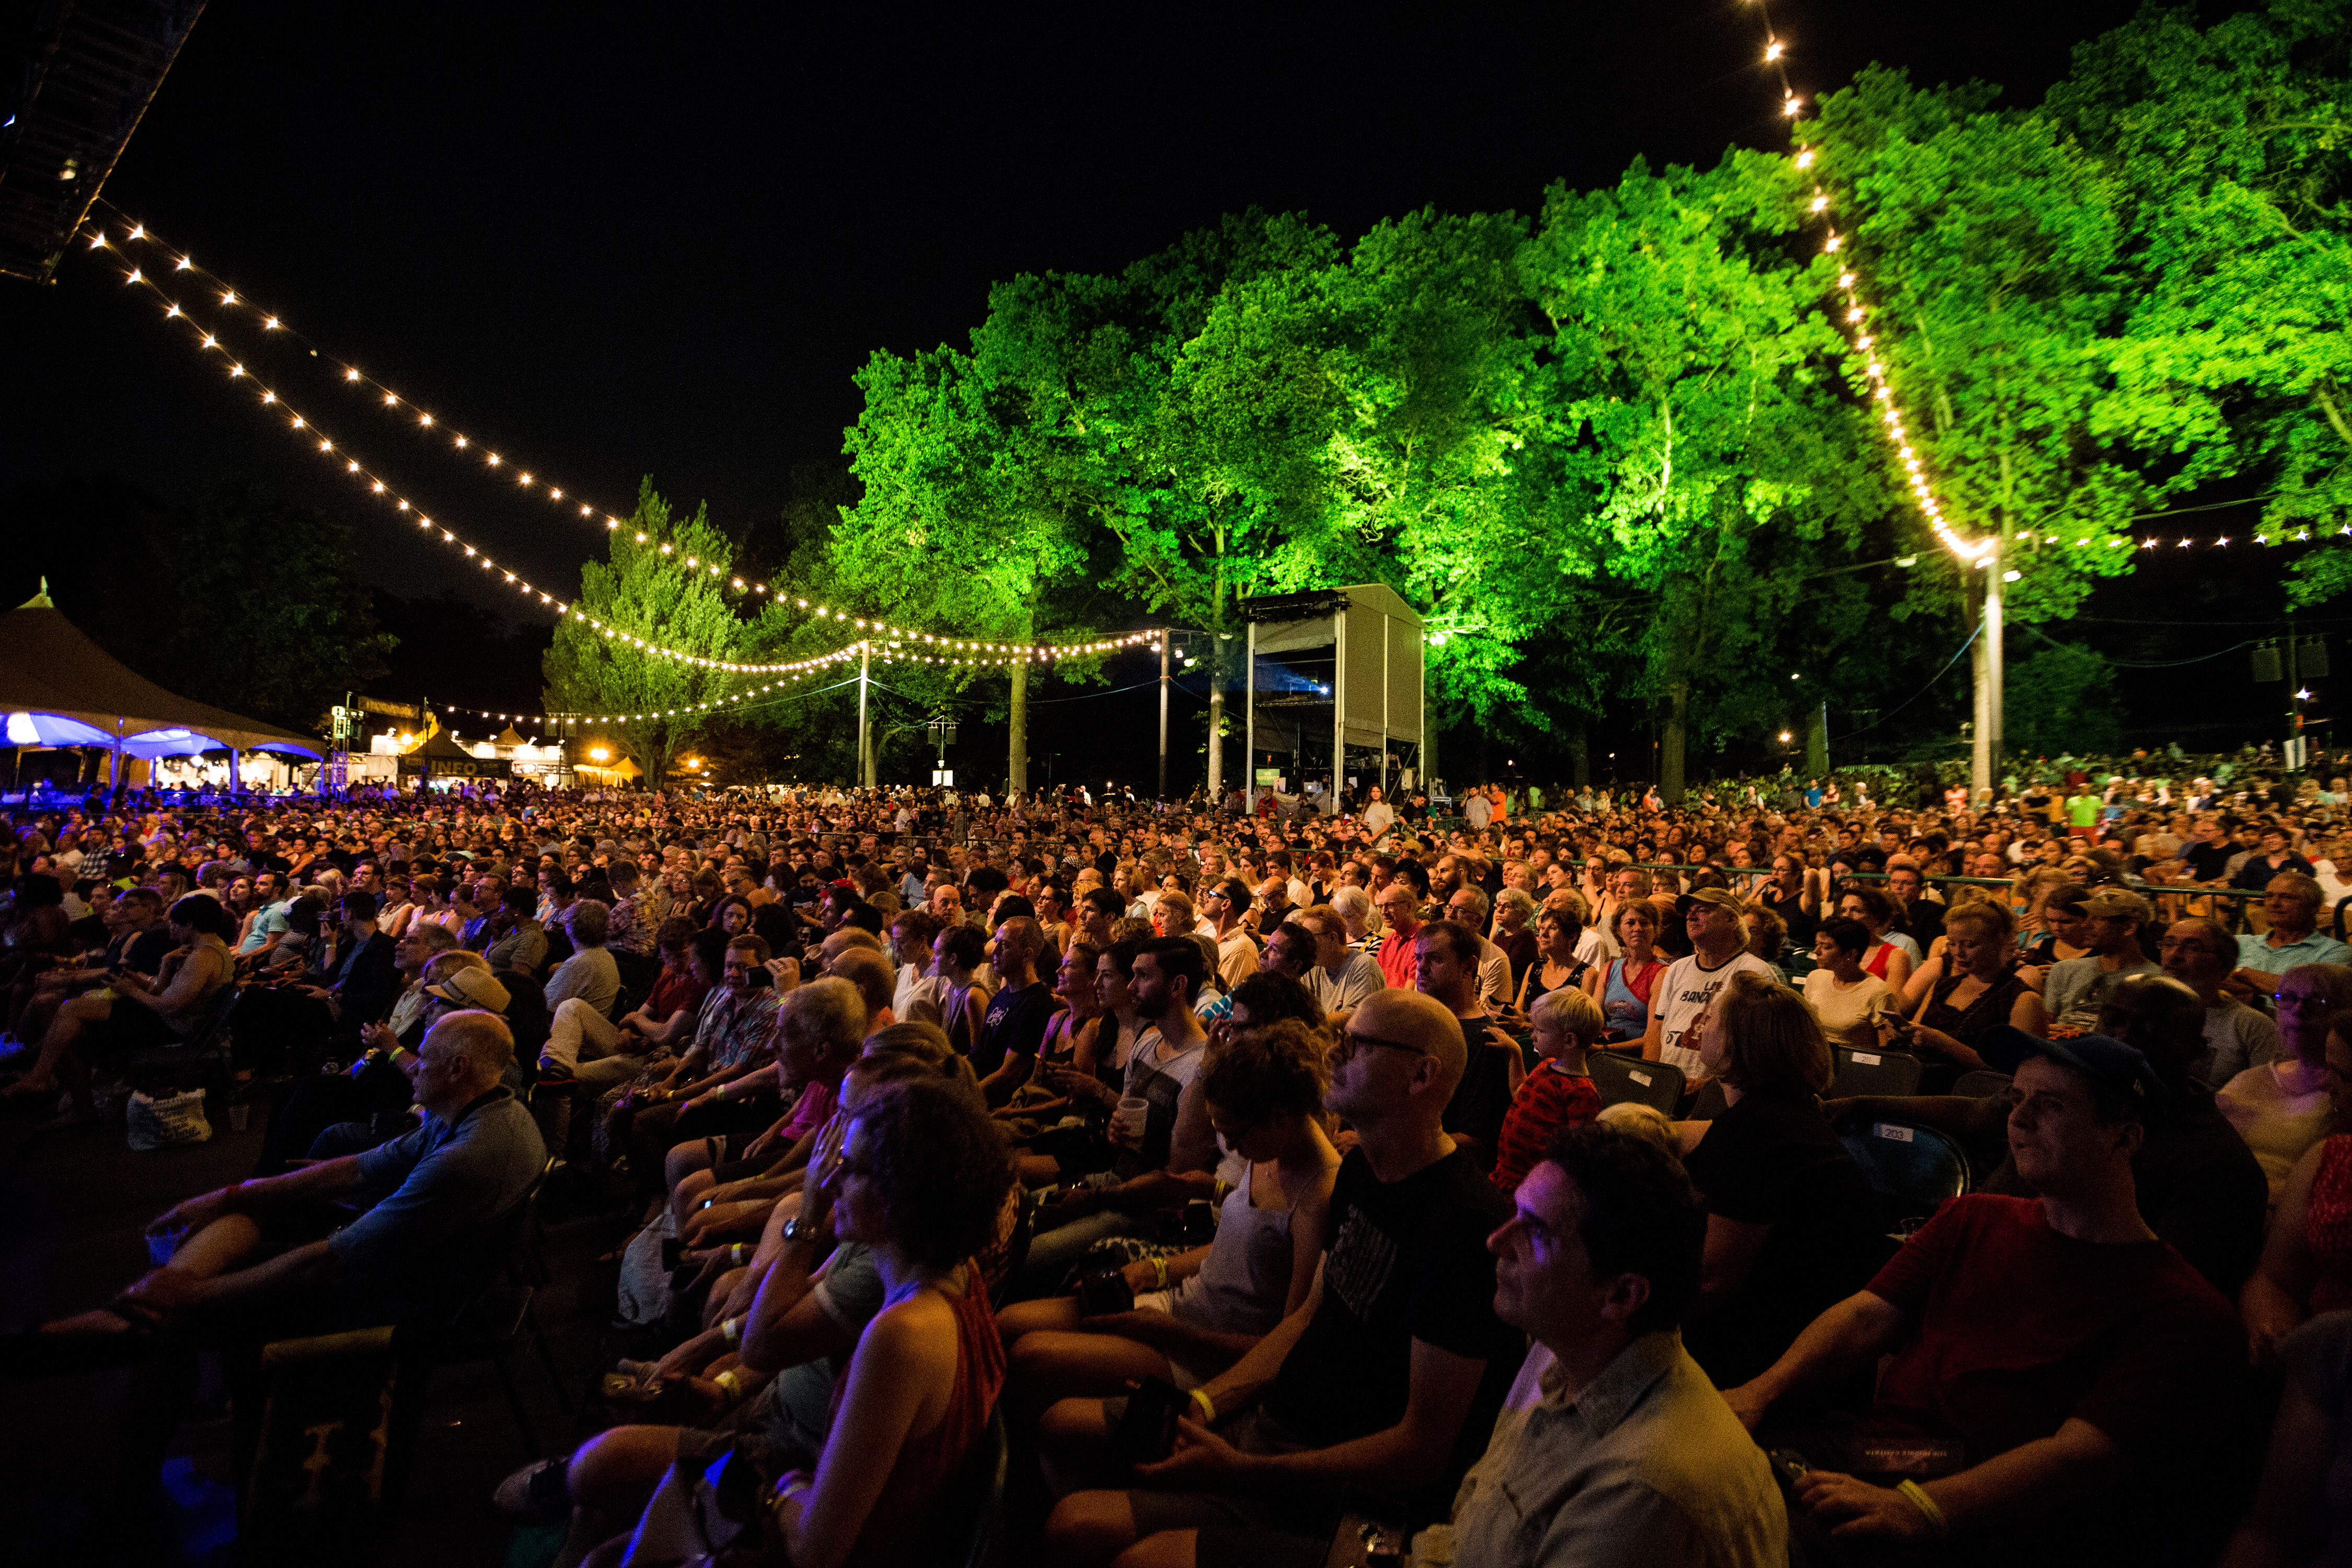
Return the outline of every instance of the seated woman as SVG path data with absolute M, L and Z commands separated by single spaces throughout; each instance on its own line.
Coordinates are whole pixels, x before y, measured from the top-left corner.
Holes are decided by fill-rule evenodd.
M 2332 964 L 2308 964 L 2289 968 L 2277 980 L 2278 1022 L 2285 1052 L 2271 1063 L 2249 1068 L 2231 1079 L 2216 1095 L 2218 1108 L 2250 1146 L 2268 1182 L 2272 1206 L 2275 1211 L 2295 1163 L 2336 1128 L 2328 1090 L 2327 1051 L 2334 1019 L 2352 1004 L 2352 968 Z
M 921 1078 L 857 1092 L 838 1152 L 822 1182 L 834 1236 L 868 1249 L 875 1306 L 827 1398 L 822 1447 L 811 1465 L 803 1443 L 772 1442 L 759 1429 L 716 1433 L 668 1426 L 615 1426 L 565 1460 L 532 1467 L 499 1489 L 502 1505 L 544 1514 L 570 1508 L 572 1535 L 560 1561 L 617 1563 L 627 1547 L 630 1527 L 672 1463 L 700 1470 L 730 1447 L 747 1456 L 772 1493 L 769 1528 L 782 1536 L 782 1556 L 799 1568 L 945 1562 L 971 1521 L 942 1515 L 930 1505 L 982 1436 L 1003 1376 L 1003 1353 L 974 1256 L 994 1237 L 1009 1168 L 1004 1142 L 971 1087 Z M 782 1268 L 804 1277 L 815 1258 L 816 1237 L 796 1231 Z M 806 1320 L 826 1315 L 804 1289 L 793 1309 Z M 745 1342 L 745 1355 L 756 1359 L 767 1347 L 765 1322 Z M 786 1295 L 793 1278 L 769 1278 Z
M 1832 1056 L 1821 1024 L 1799 993 L 1751 973 L 1739 973 L 1718 994 L 1696 1026 L 1706 1070 L 1722 1083 L 1727 1110 L 1712 1121 L 1681 1123 L 1685 1164 L 1709 1208 L 1701 1293 L 1685 1321 L 1685 1345 L 1720 1388 L 1737 1386 L 1769 1368 L 1821 1312 L 1861 1289 L 1887 1254 L 1873 1190 L 1822 1111 L 1821 1098 L 1832 1079 Z
M 1328 1079 L 1325 1037 L 1294 1017 L 1235 1032 L 1220 1044 L 1202 1070 L 1202 1091 L 1211 1125 L 1241 1163 L 1237 1180 L 1223 1202 L 1213 1243 L 1171 1258 L 1146 1258 L 1126 1265 L 1126 1282 L 1135 1293 L 1134 1310 L 1089 1318 L 1073 1296 L 1025 1301 L 1007 1308 L 1003 1320 L 1016 1398 L 1026 1412 L 1043 1412 L 1066 1399 L 1081 1403 L 1055 1409 L 1056 1436 L 1082 1441 L 1085 1428 L 1102 1420 L 1099 1399 L 1122 1393 L 1131 1380 L 1154 1375 L 1190 1389 L 1222 1373 L 1306 1300 L 1328 1237 L 1329 1200 L 1340 1159 L 1323 1129 L 1322 1097 Z
M 72 1097 L 76 1121 L 94 1118 L 88 1062 L 184 1041 L 205 1017 L 221 991 L 234 983 L 236 963 L 226 941 L 235 925 L 216 898 L 191 894 L 173 902 L 166 918 L 173 946 L 152 981 L 127 967 L 114 973 L 110 987 L 59 1009 L 45 1033 L 35 1065 L 4 1092 L 6 1099 L 56 1094 L 61 1078 Z
M 2337 1131 L 2309 1149 L 2294 1165 L 2279 1200 L 2259 1264 L 2242 1290 L 2240 1305 L 2253 1360 L 2266 1365 L 2277 1357 L 2282 1342 L 2309 1318 L 2352 1308 L 2352 1132 Z M 2352 1016 L 2339 1015 L 2326 1031 L 2325 1090 L 2336 1127 L 2352 1127 Z
M 1863 970 L 1861 961 L 1873 941 L 1867 928 L 1853 921 L 1835 917 L 1821 925 L 1814 942 L 1816 967 L 1802 977 L 1801 992 L 1832 1041 L 1863 1050 L 1876 1050 L 1882 1046 L 1881 1023 L 1895 1009 L 1895 994 L 1884 980 Z
M 1581 990 L 1563 986 L 1545 993 L 1536 1003 L 1531 1017 L 1537 1065 L 1528 1071 L 1514 1096 L 1498 1134 L 1496 1162 L 1490 1176 L 1500 1191 L 1513 1194 L 1561 1126 L 1593 1119 L 1602 1108 L 1584 1060 L 1588 1049 L 1599 1043 L 1606 1023 L 1598 1003 Z
M 1584 922 L 1572 907 L 1554 906 L 1544 909 L 1536 919 L 1534 930 L 1534 957 L 1525 967 L 1514 1003 L 1515 1011 L 1531 1017 L 1538 1001 L 1554 991 L 1582 987 L 1592 965 L 1578 958 L 1577 951 L 1585 932 Z
M 1842 891 L 1836 910 L 1840 918 L 1859 921 L 1869 930 L 1873 943 L 1862 958 L 1862 968 L 1885 981 L 1899 995 L 1923 955 L 1913 939 L 1895 929 L 1895 910 L 1892 899 L 1877 888 L 1857 884 Z
M 2040 1037 L 2047 1035 L 2051 1022 L 2041 997 L 2020 973 L 2011 937 L 2011 919 L 2006 910 L 1987 900 L 1963 904 L 1946 915 L 1945 952 L 1921 969 L 1927 984 L 1910 1020 L 1897 1026 L 1906 1045 L 1940 1066 L 1929 1074 L 1922 1092 L 1945 1090 L 1961 1074 L 1985 1066 L 1975 1044 L 1986 1031 L 2007 1025 Z
M 1649 1022 L 1654 987 L 1670 961 L 1654 948 L 1662 921 L 1656 906 L 1638 898 L 1622 904 L 1612 917 L 1610 930 L 1621 946 L 1622 956 L 1593 969 L 1585 978 L 1584 987 L 1601 1005 L 1607 1022 L 1604 1044 L 1638 1047 Z

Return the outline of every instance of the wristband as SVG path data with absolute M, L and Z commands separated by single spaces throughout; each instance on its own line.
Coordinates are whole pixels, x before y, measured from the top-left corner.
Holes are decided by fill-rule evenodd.
M 741 1318 L 728 1318 L 721 1321 L 719 1328 L 724 1342 L 731 1346 L 739 1342 L 741 1331 Z
M 730 1370 L 721 1373 L 713 1380 L 725 1394 L 727 1405 L 731 1407 L 740 1402 L 743 1396 L 740 1378 L 737 1372 Z
M 731 1080 L 728 1082 L 723 1082 L 717 1086 L 712 1092 L 715 1098 L 723 1100 L 729 1098 Z
M 1156 1256 L 1150 1259 L 1154 1273 L 1156 1288 L 1165 1289 L 1169 1283 L 1169 1273 L 1165 1257 Z
M 810 1489 L 811 1482 L 804 1477 L 796 1477 L 781 1487 L 775 1495 L 775 1504 L 779 1506 L 784 1502 Z
M 1898 1483 L 1896 1490 L 1909 1501 L 1929 1523 L 1936 1536 L 1942 1538 L 1949 1535 L 1949 1527 L 1944 1513 L 1935 1500 L 1916 1480 L 1906 1479 Z
M 1199 1408 L 1204 1425 L 1213 1426 L 1217 1418 L 1215 1407 L 1212 1399 L 1203 1388 L 1197 1387 L 1190 1391 L 1190 1397 Z
M 729 1249 L 730 1264 L 740 1268 L 746 1261 L 746 1244 L 738 1243 L 732 1245 Z

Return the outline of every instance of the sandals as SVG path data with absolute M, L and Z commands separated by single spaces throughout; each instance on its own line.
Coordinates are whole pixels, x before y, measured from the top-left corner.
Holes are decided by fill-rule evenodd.
M 573 1505 L 568 1492 L 568 1457 L 548 1458 L 526 1466 L 506 1478 L 494 1491 L 492 1502 L 503 1512 L 532 1523 L 557 1523 L 569 1519 Z

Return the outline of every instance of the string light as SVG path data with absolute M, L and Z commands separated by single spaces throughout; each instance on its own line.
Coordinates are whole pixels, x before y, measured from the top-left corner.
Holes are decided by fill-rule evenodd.
M 1871 308 L 1862 293 L 1863 280 L 1850 261 L 1841 268 L 1837 284 L 1844 300 L 1843 322 L 1854 353 L 1861 355 L 1878 416 L 1901 460 L 1905 479 L 1937 538 L 1958 557 L 1973 565 L 1988 565 L 1999 544 L 1998 538 L 1969 539 L 1951 526 L 1916 448 L 1878 346 L 1885 329 L 1871 325 Z M 1802 114 L 1804 104 L 1790 84 L 1786 69 L 1787 46 L 1771 26 L 1765 0 L 1757 0 L 1766 44 L 1763 60 L 1777 75 L 1783 96 L 1780 112 L 1793 124 Z M 1822 246 L 1825 255 L 1845 255 L 1844 236 L 1836 229 L 1830 192 L 1815 184 L 1808 209 L 1828 226 Z M 1801 171 L 1812 167 L 1819 142 L 1795 150 L 1793 164 Z
M 716 566 L 690 561 L 688 567 L 702 575 L 725 579 L 721 586 L 808 611 L 815 618 L 851 621 L 857 629 L 913 639 L 961 652 L 984 651 L 997 645 L 919 632 L 874 616 L 862 617 L 812 602 L 777 583 L 751 581 Z M 320 355 L 341 373 L 345 384 L 356 384 L 381 397 L 380 408 L 413 410 L 420 427 L 436 427 L 436 416 L 351 363 L 331 356 Z M 1160 634 L 1144 630 L 1120 638 L 1076 644 L 1036 644 L 1027 657 L 1037 661 L 1108 652 L 1149 642 Z M 190 255 L 179 253 L 175 268 L 195 270 L 200 280 L 219 291 L 224 306 L 242 302 L 251 309 L 250 300 L 227 282 L 195 266 Z M 577 492 L 571 493 L 581 518 L 610 533 L 623 527 L 621 516 L 581 500 Z M 518 475 L 517 489 L 542 490 L 551 502 L 561 503 L 568 494 L 564 487 L 539 480 L 534 469 Z M 445 425 L 453 451 L 470 451 L 476 443 L 465 433 Z M 164 240 L 136 224 L 126 237 L 171 251 Z M 270 330 L 283 330 L 318 353 L 318 345 L 272 315 L 264 323 Z M 505 461 L 498 452 L 484 453 L 484 469 L 499 468 Z M 91 249 L 106 247 L 103 231 L 94 235 Z M 135 268 L 125 282 L 143 282 Z M 638 531 L 635 542 L 648 542 L 646 534 Z M 675 551 L 667 542 L 660 546 L 666 554 Z M 181 313 L 174 302 L 171 314 Z
M 558 618 L 572 618 L 651 656 L 714 670 L 737 674 L 785 673 L 818 668 L 855 656 L 855 649 L 838 650 L 816 658 L 787 662 L 756 663 L 719 659 L 637 637 L 608 624 L 509 571 L 504 577 L 526 598 L 551 610 Z M 392 500 L 398 513 L 416 510 L 419 530 L 440 534 L 440 542 L 457 549 L 486 571 L 498 569 L 493 559 L 448 528 L 436 523 L 392 489 L 388 481 L 346 454 L 342 456 L 342 472 L 366 488 L 368 493 Z M 125 285 L 145 288 L 168 307 L 164 320 L 187 319 L 184 308 L 135 271 L 125 275 Z M 254 374 L 232 361 L 231 378 L 254 381 L 263 405 L 282 407 L 288 406 L 276 389 L 260 384 Z M 228 355 L 214 335 L 197 328 L 200 352 Z M 317 430 L 314 424 L 297 412 L 288 420 L 290 431 Z M 316 450 L 322 456 L 337 453 L 334 440 L 321 435 Z

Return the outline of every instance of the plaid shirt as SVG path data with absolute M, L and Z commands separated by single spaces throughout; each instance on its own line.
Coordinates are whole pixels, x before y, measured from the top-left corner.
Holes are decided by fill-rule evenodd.
M 772 987 L 740 993 L 724 985 L 712 989 L 697 1021 L 695 1042 L 705 1050 L 709 1070 L 722 1070 L 740 1066 L 757 1068 L 774 1057 L 776 1049 L 776 1027 L 780 1016 L 780 996 Z
M 607 947 L 642 957 L 651 957 L 655 945 L 655 931 L 641 912 L 645 895 L 641 892 L 615 900 L 609 908 Z

